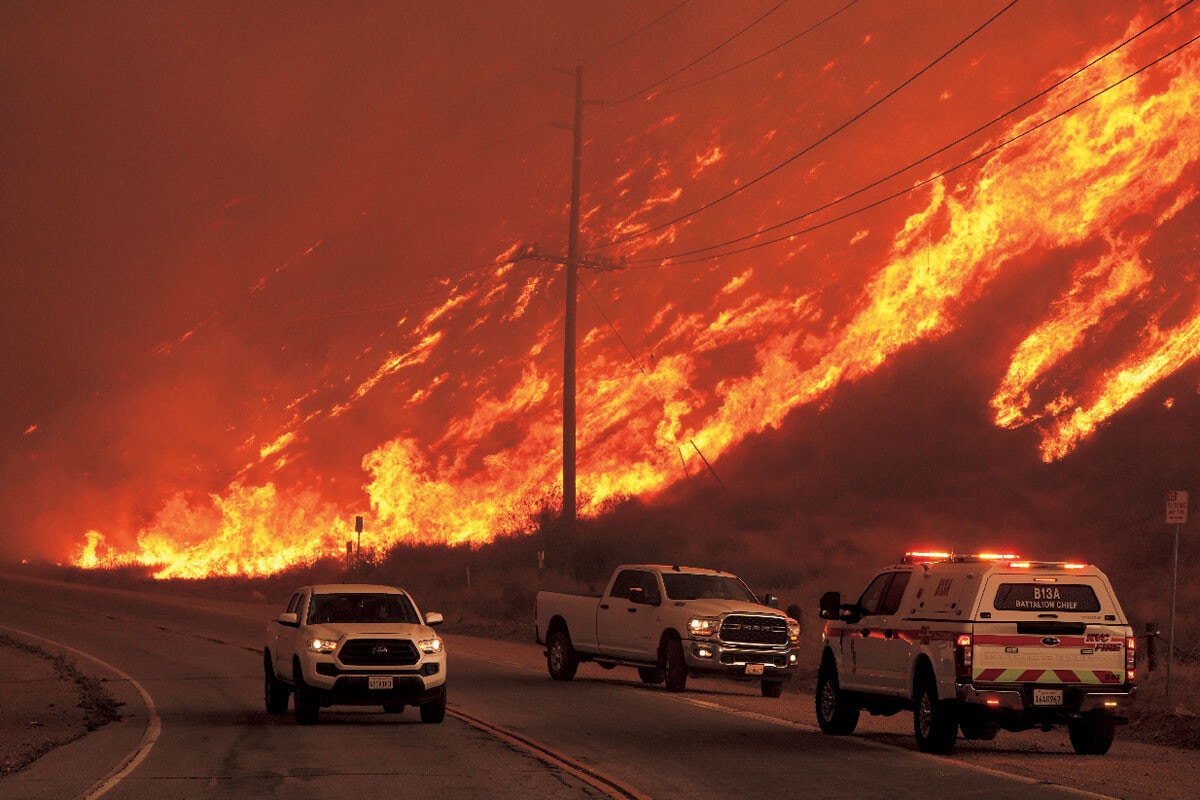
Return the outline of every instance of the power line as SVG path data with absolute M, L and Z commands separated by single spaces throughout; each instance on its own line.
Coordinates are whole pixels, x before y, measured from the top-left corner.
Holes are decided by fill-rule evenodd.
M 589 61 L 599 55 L 616 48 L 624 44 L 658 24 L 685 6 L 689 4 L 690 0 L 684 0 L 636 30 L 617 40 L 594 51 L 583 59 Z
M 923 180 L 841 215 L 784 235 L 750 245 L 692 259 L 672 261 L 672 265 L 696 263 L 746 252 L 789 240 L 797 236 L 813 232 L 861 214 L 941 179 L 975 162 L 987 157 L 1060 119 L 1073 113 L 1081 107 L 1116 88 L 1200 40 L 1199 34 L 1140 68 L 1035 125 Z M 812 211 L 791 220 L 797 221 L 818 212 Z M 661 265 L 665 259 L 657 259 L 653 265 Z M 649 262 L 635 266 L 651 266 Z M 713 248 L 703 248 L 702 252 Z
M 786 167 L 827 141 L 883 104 L 963 46 L 1017 4 L 1021 0 L 1012 0 L 1005 6 L 931 62 L 865 108 L 817 140 L 774 167 L 710 201 L 692 210 L 665 222 L 589 248 L 593 250 L 613 246 L 635 240 L 677 224 L 745 191 Z
M 610 103 L 607 107 L 623 104 L 650 91 L 700 63 L 728 45 L 755 27 L 788 3 L 791 0 L 781 0 L 781 1 L 744 27 L 711 49 L 665 77 L 614 102 Z
M 883 184 L 951 149 L 1012 115 L 1034 102 L 1044 97 L 1129 45 L 1195 2 L 1195 0 L 1186 1 L 1153 23 L 1058 81 L 997 116 L 939 148 L 878 179 L 851 192 L 803 213 L 752 232 L 715 244 L 656 258 L 635 259 L 627 263 L 634 266 L 644 266 L 696 255 L 758 237 L 767 232 L 781 228 L 830 209 Z M 885 199 L 890 199 L 910 191 L 917 187 L 907 186 L 904 190 Z M 675 263 L 691 263 L 716 257 L 716 255 L 690 261 L 675 261 Z M 782 241 L 774 238 L 770 243 Z M 744 252 L 737 250 L 725 254 Z M 795 233 L 786 236 L 790 239 Z
M 643 366 L 641 362 L 622 336 L 617 328 L 600 304 L 585 282 L 582 285 L 585 292 L 599 313 L 625 350 L 639 371 L 651 384 L 664 407 L 668 404 L 668 400 L 656 387 L 651 376 Z M 723 490 L 726 488 L 724 483 L 709 460 L 700 449 L 693 438 L 689 438 L 688 442 L 699 456 L 707 469 Z M 682 447 L 677 446 L 686 473 L 686 462 L 683 458 Z
M 850 2 L 777 45 L 754 56 L 718 72 L 691 82 L 657 92 L 655 97 L 661 97 L 683 91 L 722 77 L 752 64 L 786 47 L 813 32 L 857 4 L 861 0 L 850 0 Z

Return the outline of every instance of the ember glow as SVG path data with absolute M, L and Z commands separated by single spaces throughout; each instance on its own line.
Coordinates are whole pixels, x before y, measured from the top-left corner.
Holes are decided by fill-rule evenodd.
M 1200 358 L 1197 227 L 1200 222 L 1200 44 L 1200 13 L 1188 3 L 1076 6 L 934 3 L 919 13 L 867 1 L 796 5 L 722 49 L 712 47 L 763 12 L 731 2 L 721 15 L 687 7 L 586 67 L 596 97 L 619 97 L 711 49 L 716 55 L 642 97 L 588 110 L 582 233 L 590 257 L 626 258 L 626 269 L 582 272 L 578 361 L 580 513 L 593 516 L 621 497 L 654 498 L 680 482 L 705 480 L 750 436 L 778 430 L 791 414 L 821 414 L 847 385 L 868 379 L 901 355 L 957 334 L 1006 287 L 1026 285 L 1023 302 L 991 339 L 990 408 L 974 409 L 1004 431 L 1036 431 L 1035 462 L 1063 462 L 1139 398 Z M 563 270 L 554 261 L 522 257 L 526 243 L 553 254 L 564 247 L 570 145 L 548 133 L 489 152 L 494 182 L 461 168 L 459 193 L 487 198 L 475 209 L 492 227 L 411 226 L 387 204 L 392 182 L 373 183 L 371 164 L 305 198 L 321 209 L 338 197 L 367 210 L 292 214 L 278 223 L 279 257 L 256 262 L 236 245 L 255 235 L 256 194 L 240 188 L 221 204 L 206 258 L 244 260 L 213 305 L 154 339 L 155 371 L 97 413 L 169 407 L 192 434 L 177 448 L 174 424 L 146 430 L 138 418 L 110 424 L 125 477 L 85 476 L 89 499 L 111 490 L 122 497 L 104 515 L 82 507 L 54 514 L 78 566 L 146 565 L 162 578 L 269 574 L 295 563 L 344 554 L 356 513 L 367 517 L 364 545 L 380 551 L 397 542 L 484 542 L 522 527 L 539 505 L 560 499 Z M 544 79 L 530 93 L 514 132 L 571 109 L 568 83 Z M 662 13 L 630 3 L 603 23 L 611 42 Z M 449 240 L 460 266 L 416 269 L 402 286 L 384 279 L 433 256 Z M 353 134 L 373 143 L 384 134 L 354 124 Z M 401 245 L 373 246 L 396 226 Z M 158 472 L 156 447 L 172 455 Z

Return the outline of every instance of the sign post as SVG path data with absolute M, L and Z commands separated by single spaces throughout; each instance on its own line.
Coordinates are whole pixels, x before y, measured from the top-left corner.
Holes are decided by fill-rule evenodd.
M 359 582 L 359 577 L 361 562 L 361 534 L 364 528 L 364 520 L 363 516 L 359 515 L 355 517 L 355 528 L 357 535 L 357 540 L 355 564 L 355 582 Z
M 1183 491 L 1168 491 L 1166 501 L 1166 523 L 1175 525 L 1170 616 L 1167 661 L 1166 698 L 1169 712 L 1171 710 L 1172 684 L 1172 665 L 1174 652 L 1175 616 L 1178 573 L 1178 556 L 1180 527 L 1187 522 L 1188 502 L 1188 493 Z

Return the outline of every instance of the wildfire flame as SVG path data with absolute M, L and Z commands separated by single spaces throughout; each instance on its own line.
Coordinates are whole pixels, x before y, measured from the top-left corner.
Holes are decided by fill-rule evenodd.
M 1155 69 L 1098 96 L 1034 134 L 987 154 L 968 181 L 945 175 L 909 196 L 900 224 L 867 223 L 837 234 L 871 271 L 846 305 L 834 306 L 825 287 L 795 266 L 814 256 L 804 237 L 759 252 L 733 275 L 717 266 L 585 276 L 587 302 L 630 309 L 611 326 L 598 319 L 579 339 L 581 514 L 595 514 L 614 498 L 653 495 L 705 468 L 751 434 L 776 427 L 798 407 L 827 403 L 839 385 L 871 375 L 898 352 L 953 333 L 996 282 L 1039 263 L 1032 254 L 1059 254 L 1073 264 L 1040 318 L 1018 338 L 990 402 L 996 426 L 1037 426 L 1042 460 L 1061 460 L 1132 401 L 1200 355 L 1200 313 L 1195 256 L 1166 270 L 1155 263 L 1156 236 L 1193 210 L 1200 162 L 1200 56 L 1188 48 Z M 174 494 L 128 548 L 111 543 L 98 531 L 87 532 L 73 563 L 85 567 L 139 564 L 154 567 L 159 578 L 270 574 L 297 562 L 339 554 L 352 534 L 348 505 L 270 477 L 303 461 L 313 432 L 382 397 L 399 409 L 401 433 L 372 447 L 360 459 L 371 541 L 381 548 L 397 542 L 483 542 L 518 525 L 532 503 L 555 495 L 560 466 L 561 281 L 517 263 L 514 245 L 495 268 L 446 285 L 442 303 L 413 323 L 401 319 L 401 344 L 386 352 L 360 353 L 361 372 L 332 403 L 314 391 L 293 401 L 291 422 L 263 438 L 232 485 L 206 497 Z M 598 242 L 643 230 L 696 194 L 689 182 L 723 177 L 739 150 L 706 134 L 686 139 L 693 149 L 675 161 L 644 155 L 633 140 L 615 166 L 618 177 L 586 198 L 585 234 Z M 1122 50 L 1048 96 L 1037 109 L 992 135 L 1001 142 L 1137 71 L 1151 44 Z M 626 255 L 656 253 L 697 229 L 685 223 L 624 244 Z M 524 346 L 498 359 L 488 346 L 501 331 L 522 331 Z M 661 295 L 664 283 L 701 286 L 686 299 Z M 824 160 L 800 174 L 807 185 L 829 169 Z M 449 394 L 470 399 L 456 410 L 438 408 Z M 746 150 L 778 146 L 773 129 Z M 649 126 L 658 132 L 680 123 L 670 115 Z M 1177 36 L 1192 22 L 1167 26 Z M 248 475 L 269 474 L 255 486 Z M 623 340 L 637 330 L 635 348 Z

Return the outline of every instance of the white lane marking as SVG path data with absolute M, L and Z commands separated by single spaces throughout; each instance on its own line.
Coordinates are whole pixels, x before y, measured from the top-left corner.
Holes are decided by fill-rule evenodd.
M 466 713 L 456 707 L 450 707 L 448 714 L 529 753 L 541 761 L 564 770 L 615 800 L 653 800 L 650 796 L 616 778 L 588 766 L 544 744 L 511 730 Z
M 948 763 L 974 771 L 1039 786 L 1048 786 L 1065 792 L 1094 800 L 1119 800 L 1113 796 L 1098 793 L 1064 784 L 1054 783 L 962 760 L 947 761 L 944 757 L 913 751 L 900 746 L 860 736 L 841 737 L 844 742 L 863 747 L 894 751 L 899 750 L 932 763 L 944 765 Z M 816 725 L 736 708 L 719 703 L 678 694 L 663 692 L 660 697 L 667 700 L 694 706 L 708 710 L 807 732 L 820 732 L 820 728 Z M 515 667 L 530 671 L 541 671 L 543 667 L 536 667 L 508 660 L 460 652 L 458 655 L 483 661 Z M 621 686 L 621 682 L 614 682 L 613 686 Z M 636 690 L 642 687 L 630 686 Z
M 149 753 L 161 733 L 161 721 L 152 697 L 144 687 L 125 672 L 99 658 L 80 650 L 47 638 L 22 630 L 0 625 L 0 630 L 7 630 L 17 635 L 37 640 L 91 661 L 112 672 L 135 688 L 147 708 L 148 718 L 146 729 L 138 745 L 128 754 L 120 765 L 106 776 L 102 778 L 81 796 L 82 800 L 95 800 L 108 792 L 137 767 Z

